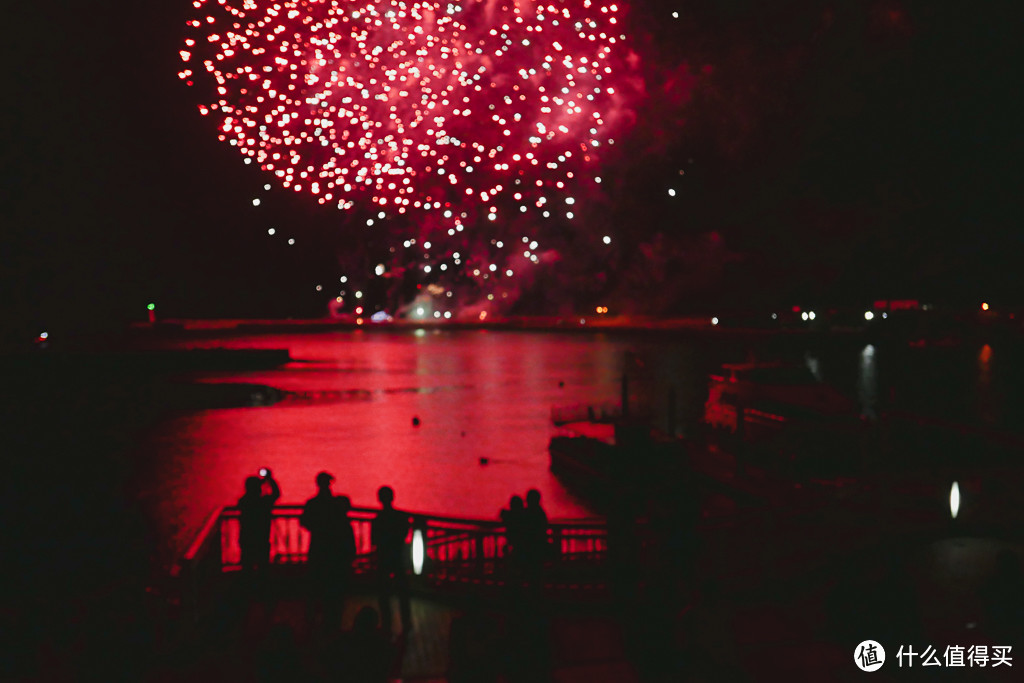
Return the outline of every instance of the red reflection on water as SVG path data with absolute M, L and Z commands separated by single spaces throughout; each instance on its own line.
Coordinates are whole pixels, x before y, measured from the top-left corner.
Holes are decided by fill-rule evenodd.
M 549 416 L 552 405 L 607 401 L 617 399 L 626 342 L 594 337 L 509 333 L 345 333 L 275 336 L 215 341 L 204 345 L 252 348 L 289 348 L 298 362 L 276 370 L 202 376 L 202 381 L 259 383 L 292 392 L 336 397 L 332 400 L 285 402 L 274 406 L 203 411 L 166 421 L 150 437 L 143 450 L 158 462 L 159 475 L 153 491 L 162 528 L 176 547 L 181 548 L 215 506 L 234 503 L 242 494 L 244 478 L 270 466 L 282 488 L 282 503 L 300 503 L 315 494 L 314 475 L 325 469 L 336 476 L 335 492 L 349 495 L 355 505 L 373 506 L 378 487 L 386 483 L 396 489 L 396 505 L 407 509 L 462 517 L 495 518 L 512 494 L 538 488 L 551 518 L 591 517 L 592 511 L 550 474 L 547 447 L 553 432 Z

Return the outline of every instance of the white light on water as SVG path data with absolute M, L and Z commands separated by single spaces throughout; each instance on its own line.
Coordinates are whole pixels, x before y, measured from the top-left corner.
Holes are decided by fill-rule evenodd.
M 413 531 L 412 546 L 412 561 L 414 574 L 418 576 L 422 574 L 425 555 L 425 548 L 422 530 L 417 529 Z
M 956 519 L 960 508 L 960 492 L 958 482 L 954 481 L 951 487 L 949 496 L 950 510 L 952 519 Z

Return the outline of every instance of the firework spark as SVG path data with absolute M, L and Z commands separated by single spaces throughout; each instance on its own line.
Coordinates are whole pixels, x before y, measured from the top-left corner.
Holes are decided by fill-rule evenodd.
M 378 219 L 414 210 L 439 213 L 438 220 L 425 222 L 453 236 L 478 219 L 499 221 L 499 211 L 511 211 L 508 221 L 540 216 L 574 219 L 576 199 L 597 187 L 593 173 L 601 147 L 610 144 L 625 99 L 617 84 L 629 58 L 618 5 L 600 0 L 448 2 L 413 0 L 279 2 L 274 0 L 195 0 L 196 17 L 188 22 L 180 79 L 209 86 L 212 98 L 199 106 L 200 114 L 216 117 L 219 136 L 287 188 L 312 195 L 321 204 L 379 211 Z

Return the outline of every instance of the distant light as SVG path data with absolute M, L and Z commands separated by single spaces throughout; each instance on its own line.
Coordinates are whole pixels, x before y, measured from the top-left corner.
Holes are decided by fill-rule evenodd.
M 612 242 L 611 237 L 607 235 L 603 237 L 603 240 L 604 244 L 608 245 Z
M 423 316 L 425 312 L 423 308 L 419 306 L 416 310 L 416 315 L 419 316 Z
M 276 230 L 273 228 L 269 228 L 268 231 L 268 235 L 274 236 L 273 235 L 275 234 Z
M 413 531 L 412 546 L 412 561 L 414 574 L 418 576 L 422 574 L 424 564 L 425 550 L 422 530 L 417 529 Z
M 441 316 L 441 312 L 439 311 L 434 311 L 433 316 L 435 318 L 440 318 Z
M 801 314 L 801 318 L 803 321 L 807 321 L 808 319 L 808 313 L 806 312 L 802 312 Z
M 429 274 L 431 271 L 432 270 L 430 265 L 425 265 L 423 269 L 425 273 Z
M 954 481 L 951 487 L 949 497 L 950 509 L 952 520 L 957 518 L 960 506 L 960 492 L 958 482 Z
M 585 318 L 581 318 L 579 322 L 581 326 L 586 324 L 586 320 Z
M 294 245 L 295 244 L 295 240 L 294 238 L 290 238 L 288 241 L 289 246 L 290 245 Z
M 268 191 L 271 190 L 271 185 L 269 184 L 265 184 L 264 186 L 264 190 Z
M 363 294 L 362 291 L 356 291 L 355 294 L 355 298 L 359 299 L 362 298 Z
M 357 315 L 361 315 L 362 314 L 364 310 L 362 306 L 358 306 L 357 308 L 356 306 L 355 312 Z
M 452 313 L 449 311 L 445 311 L 444 313 L 444 317 L 445 319 L 449 319 L 452 317 Z
M 674 19 L 678 19 L 679 17 L 679 13 L 677 12 L 672 12 L 672 16 Z
M 379 276 L 383 275 L 385 271 L 385 266 L 382 264 L 378 264 L 375 268 L 375 273 L 378 277 Z
M 357 326 L 358 325 L 362 325 L 364 321 L 362 317 L 356 319 Z
M 776 320 L 778 316 L 777 315 L 776 313 L 772 313 L 771 316 L 772 319 L 775 320 Z
M 720 320 L 716 317 L 712 317 L 711 320 L 712 325 L 718 325 L 719 321 Z
M 888 315 L 887 312 L 883 312 L 882 315 L 883 319 L 887 319 Z
M 481 320 L 481 321 L 485 320 L 487 316 L 487 312 L 485 311 L 481 311 L 479 315 L 479 320 Z
M 322 291 L 322 286 L 320 285 L 316 285 L 315 290 L 318 292 Z
M 371 321 L 376 322 L 383 322 L 388 321 L 389 317 L 386 311 L 379 311 L 374 313 L 371 317 Z
M 260 199 L 256 198 L 252 200 L 252 205 L 255 207 L 257 207 L 261 204 Z
M 497 268 L 496 264 L 491 264 L 489 265 L 489 269 L 491 272 L 495 272 L 497 269 Z
M 44 331 L 39 334 L 39 339 L 44 340 L 48 339 L 48 332 Z
M 151 311 L 155 310 L 155 303 L 150 303 L 147 305 L 147 309 Z
M 808 317 L 810 320 L 814 320 L 815 318 L 815 313 L 814 311 L 810 311 L 809 313 L 808 311 Z
M 866 311 L 864 314 L 864 318 L 869 321 L 873 319 L 874 315 L 872 311 Z
M 983 302 L 981 305 L 981 309 L 984 311 L 988 311 L 989 309 L 989 305 L 987 302 Z
M 431 247 L 431 243 L 428 241 L 423 244 L 424 249 L 430 249 Z
M 340 278 L 340 282 L 342 283 L 346 283 L 347 281 L 347 276 L 341 276 Z
M 668 190 L 668 194 L 671 198 L 672 197 L 676 196 L 676 190 L 671 188 Z

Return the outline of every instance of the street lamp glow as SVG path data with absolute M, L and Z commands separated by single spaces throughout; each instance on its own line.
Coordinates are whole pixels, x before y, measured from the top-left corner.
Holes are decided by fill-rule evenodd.
M 418 576 L 422 574 L 425 556 L 425 545 L 422 530 L 417 529 L 413 531 L 412 546 L 412 562 L 414 574 Z

